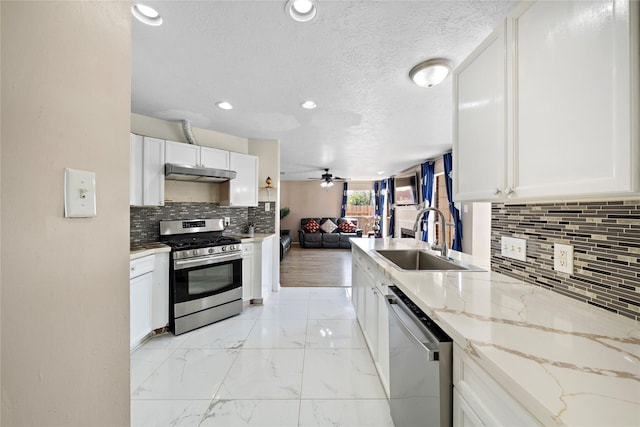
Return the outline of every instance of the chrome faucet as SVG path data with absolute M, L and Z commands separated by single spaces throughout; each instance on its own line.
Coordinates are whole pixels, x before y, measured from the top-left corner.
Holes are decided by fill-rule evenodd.
M 418 232 L 419 226 L 422 222 L 422 217 L 425 212 L 432 211 L 436 212 L 440 216 L 440 220 L 442 235 L 442 242 L 439 246 L 435 243 L 431 245 L 431 250 L 440 250 L 442 257 L 448 258 L 448 251 L 446 235 L 446 230 L 445 217 L 442 211 L 438 209 L 433 207 L 429 207 L 429 201 L 424 201 L 424 207 L 420 209 L 417 215 L 413 228 L 413 232 Z

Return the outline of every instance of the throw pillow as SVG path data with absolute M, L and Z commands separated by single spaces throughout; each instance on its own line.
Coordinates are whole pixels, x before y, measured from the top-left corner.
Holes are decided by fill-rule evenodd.
M 340 230 L 343 232 L 348 233 L 352 233 L 356 231 L 357 230 L 357 226 L 350 221 L 348 220 L 342 222 L 339 226 Z
M 320 225 L 313 219 L 311 219 L 304 227 L 305 231 L 309 232 L 310 233 L 314 233 L 318 231 L 320 227 Z
M 329 219 L 325 221 L 320 227 L 325 233 L 331 233 L 338 228 L 335 224 L 334 222 Z

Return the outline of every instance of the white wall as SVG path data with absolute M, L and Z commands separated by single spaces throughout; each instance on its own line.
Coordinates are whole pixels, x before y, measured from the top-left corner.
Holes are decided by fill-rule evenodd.
M 124 426 L 129 424 L 129 228 L 128 183 L 130 112 L 131 23 L 130 2 L 21 2 L 1 1 L 2 70 L 1 75 L 1 230 L 1 304 L 2 424 L 10 426 Z M 63 218 L 63 171 L 65 167 L 95 171 L 97 178 L 97 217 L 80 219 Z

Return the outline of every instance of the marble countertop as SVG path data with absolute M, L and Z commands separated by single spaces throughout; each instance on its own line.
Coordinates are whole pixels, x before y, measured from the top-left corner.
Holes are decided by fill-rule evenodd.
M 273 233 L 255 233 L 251 234 L 245 233 L 224 233 L 224 235 L 240 239 L 242 243 L 260 242 L 269 237 L 276 235 Z
M 170 252 L 171 248 L 164 244 L 156 242 L 149 243 L 143 243 L 135 245 L 130 245 L 130 260 L 134 260 L 145 256 L 152 255 L 156 253 L 165 252 Z
M 559 425 L 576 426 L 592 425 L 611 426 L 640 426 L 640 322 L 605 311 L 545 289 L 490 271 L 488 262 L 457 252 L 450 253 L 453 258 L 486 269 L 486 272 L 407 272 L 400 270 L 373 250 L 426 248 L 425 243 L 412 239 L 362 239 L 351 239 L 352 244 L 361 249 L 376 263 L 378 269 L 430 316 L 481 366 L 545 426 Z

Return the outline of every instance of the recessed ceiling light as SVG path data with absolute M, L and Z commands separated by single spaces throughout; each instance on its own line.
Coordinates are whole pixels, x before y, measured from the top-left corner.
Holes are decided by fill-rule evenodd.
M 231 103 L 224 101 L 220 102 L 217 102 L 216 105 L 218 107 L 221 109 L 225 110 L 229 110 L 233 109 L 233 105 Z
M 163 19 L 158 12 L 154 9 L 150 7 L 143 4 L 135 4 L 131 9 L 133 16 L 137 18 L 140 21 L 148 25 L 154 26 L 158 26 L 163 23 Z
M 382 170 L 378 171 L 377 172 L 378 175 L 382 175 L 386 172 Z
M 451 69 L 451 64 L 448 60 L 440 58 L 433 59 L 430 59 L 419 64 L 413 67 L 410 72 L 409 75 L 412 81 L 417 85 L 421 87 L 428 88 L 438 85 L 447 77 Z
M 310 100 L 309 100 L 302 103 L 301 106 L 306 109 L 314 109 L 317 107 L 316 103 Z
M 295 20 L 299 22 L 307 22 L 311 20 L 315 17 L 317 10 L 315 3 L 315 0 L 288 0 L 285 5 L 285 9 L 290 16 Z

